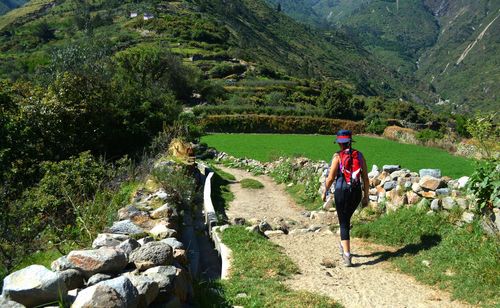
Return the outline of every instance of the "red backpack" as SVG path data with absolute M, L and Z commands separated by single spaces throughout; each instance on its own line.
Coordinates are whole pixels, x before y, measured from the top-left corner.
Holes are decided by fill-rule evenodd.
M 355 186 L 360 184 L 361 172 L 363 158 L 361 152 L 353 149 L 346 149 L 338 152 L 340 160 L 340 171 L 345 180 L 347 184 L 351 186 Z

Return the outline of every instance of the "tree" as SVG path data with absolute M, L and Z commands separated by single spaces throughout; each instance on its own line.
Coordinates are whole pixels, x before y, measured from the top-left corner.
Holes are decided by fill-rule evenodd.
M 353 115 L 352 108 L 350 102 L 353 96 L 352 92 L 331 82 L 324 85 L 320 95 L 317 101 L 318 105 L 324 109 L 324 116 L 334 118 L 349 118 Z
M 282 8 L 281 3 L 278 3 L 277 6 L 277 12 L 281 12 L 282 10 Z
M 55 30 L 51 28 L 50 27 L 46 21 L 43 21 L 35 27 L 33 34 L 37 37 L 44 42 L 46 42 L 51 40 L 55 38 Z

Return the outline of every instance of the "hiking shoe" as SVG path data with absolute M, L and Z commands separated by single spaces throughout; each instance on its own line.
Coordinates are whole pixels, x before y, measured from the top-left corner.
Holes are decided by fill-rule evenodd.
M 352 265 L 352 255 L 346 256 L 344 253 L 343 255 L 343 259 L 345 268 L 346 267 L 351 267 Z

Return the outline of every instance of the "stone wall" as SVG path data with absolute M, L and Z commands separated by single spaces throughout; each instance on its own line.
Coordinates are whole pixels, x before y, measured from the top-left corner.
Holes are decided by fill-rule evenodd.
M 168 195 L 162 188 L 151 191 L 145 189 L 137 191 L 131 204 L 118 211 L 118 219 L 107 230 L 96 237 L 92 244 L 92 249 L 75 250 L 53 262 L 50 270 L 40 265 L 32 265 L 11 274 L 5 278 L 0 303 L 0 307 L 31 307 L 48 304 L 57 305 L 62 302 L 73 307 L 146 307 L 157 304 L 167 307 L 180 307 L 191 302 L 193 295 L 192 282 L 186 246 L 179 240 L 180 229 L 182 220 L 175 206 L 168 203 Z

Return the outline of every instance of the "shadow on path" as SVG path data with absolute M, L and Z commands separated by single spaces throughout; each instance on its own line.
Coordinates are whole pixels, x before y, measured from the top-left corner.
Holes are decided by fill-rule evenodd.
M 407 254 L 411 255 L 415 255 L 421 251 L 427 250 L 439 244 L 442 239 L 440 235 L 436 234 L 427 234 L 420 237 L 420 243 L 416 244 L 409 244 L 393 252 L 389 251 L 376 252 L 369 254 L 353 254 L 354 257 L 363 258 L 377 257 L 376 259 L 360 263 L 353 264 L 353 267 L 357 267 L 365 265 L 374 265 L 388 260 L 394 258 L 401 257 Z

